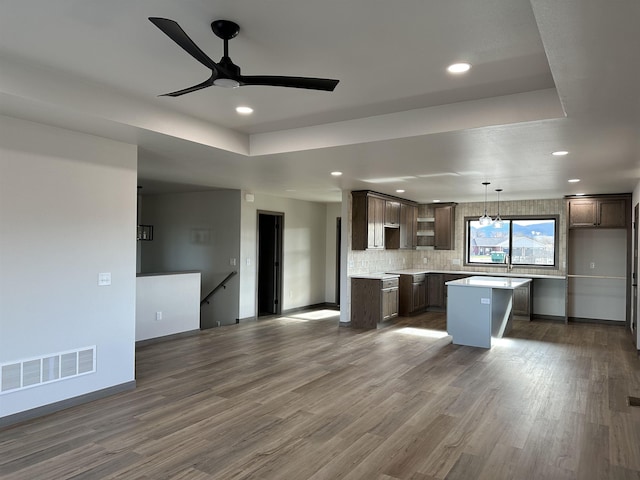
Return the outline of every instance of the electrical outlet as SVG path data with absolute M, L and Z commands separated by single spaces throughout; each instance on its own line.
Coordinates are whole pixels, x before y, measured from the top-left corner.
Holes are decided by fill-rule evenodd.
M 236 266 L 236 258 L 230 258 L 230 265 L 232 266 Z
M 111 285 L 111 274 L 110 272 L 107 272 L 103 273 L 99 273 L 98 276 L 98 286 L 107 286 Z
M 453 259 L 452 260 L 452 264 L 455 265 L 460 265 L 461 263 L 459 258 L 455 258 Z
M 428 259 L 427 257 L 423 257 L 422 262 L 423 260 L 423 264 L 427 264 L 428 263 Z
M 595 262 L 590 262 L 589 267 L 591 269 L 595 269 Z
M 162 313 L 163 312 L 159 311 L 157 312 L 156 313 L 156 321 L 158 321 L 162 320 Z

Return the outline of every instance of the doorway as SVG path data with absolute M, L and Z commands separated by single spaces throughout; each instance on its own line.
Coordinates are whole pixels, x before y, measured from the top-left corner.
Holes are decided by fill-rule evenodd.
M 281 303 L 282 281 L 283 230 L 284 214 L 275 212 L 259 212 L 257 222 L 257 271 L 257 317 L 280 315 L 282 311 Z

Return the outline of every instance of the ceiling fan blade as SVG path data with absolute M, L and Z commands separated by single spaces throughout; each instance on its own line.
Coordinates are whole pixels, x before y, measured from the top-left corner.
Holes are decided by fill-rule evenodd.
M 240 76 L 236 78 L 242 85 L 250 85 L 273 86 L 310 89 L 316 90 L 333 91 L 340 80 L 317 78 L 300 77 L 278 76 Z
M 216 71 L 218 65 L 204 53 L 190 38 L 178 24 L 177 22 L 169 19 L 154 17 L 149 17 L 149 20 L 194 58 L 211 70 Z
M 189 93 L 211 86 L 216 77 L 215 73 L 210 78 L 203 82 L 197 85 L 177 91 L 161 95 L 159 96 L 164 96 L 177 97 Z

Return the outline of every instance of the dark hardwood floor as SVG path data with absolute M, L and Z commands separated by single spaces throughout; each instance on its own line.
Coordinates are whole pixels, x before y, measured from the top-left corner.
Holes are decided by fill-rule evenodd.
M 276 479 L 280 480 L 329 479 L 491 479 L 640 479 L 640 408 L 627 406 L 627 396 L 640 396 L 640 362 L 625 327 L 516 321 L 511 335 L 489 350 L 452 345 L 446 335 L 444 313 L 430 313 L 398 321 L 392 328 L 363 332 L 337 326 L 337 318 L 315 319 L 299 315 L 213 329 L 198 335 L 140 347 L 137 352 L 137 389 L 77 407 L 0 431 L 0 479 Z

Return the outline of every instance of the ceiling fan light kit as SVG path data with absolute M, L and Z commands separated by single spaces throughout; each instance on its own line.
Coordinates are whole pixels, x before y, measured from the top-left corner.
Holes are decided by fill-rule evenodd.
M 238 88 L 240 85 L 238 81 L 232 79 L 224 78 L 218 78 L 213 81 L 213 85 L 224 88 Z
M 224 52 L 220 61 L 216 63 L 202 51 L 175 21 L 168 19 L 150 16 L 149 20 L 177 44 L 199 62 L 211 70 L 212 74 L 208 79 L 197 85 L 162 95 L 175 97 L 194 92 L 214 85 L 229 88 L 236 88 L 242 86 L 273 86 L 328 91 L 334 90 L 339 80 L 321 78 L 282 76 L 246 76 L 241 74 L 240 67 L 234 64 L 228 53 L 228 41 L 238 35 L 240 28 L 237 23 L 227 20 L 216 20 L 210 24 L 214 34 L 224 41 Z

